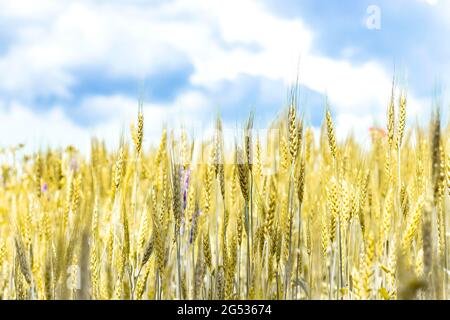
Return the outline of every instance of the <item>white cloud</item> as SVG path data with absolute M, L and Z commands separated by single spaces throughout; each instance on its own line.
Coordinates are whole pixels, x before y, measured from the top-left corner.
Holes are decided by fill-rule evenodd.
M 336 135 L 341 143 L 350 135 L 353 135 L 362 145 L 363 147 L 370 144 L 370 129 L 376 123 L 380 124 L 377 119 L 370 115 L 358 116 L 351 113 L 341 113 L 337 115 L 335 120 L 336 124 Z
M 0 17 L 9 23 L 16 37 L 4 56 L 0 56 L 0 74 L 8 76 L 0 76 L 0 94 L 9 95 L 11 101 L 43 95 L 71 96 L 70 86 L 77 82 L 76 70 L 90 68 L 117 76 L 129 76 L 141 78 L 178 64 L 184 59 L 193 64 L 194 71 L 190 81 L 196 85 L 209 87 L 224 79 L 233 81 L 242 73 L 283 81 L 287 84 L 295 78 L 299 56 L 301 81 L 309 88 L 327 94 L 335 111 L 340 132 L 353 126 L 363 129 L 374 115 L 383 117 L 390 90 L 391 75 L 378 64 L 370 61 L 356 66 L 344 61 L 326 58 L 312 51 L 313 31 L 308 29 L 300 19 L 289 19 L 275 16 L 256 1 L 242 0 L 216 1 L 184 0 L 156 3 L 137 1 L 124 2 L 112 1 L 88 1 L 78 2 L 66 1 L 0 0 Z M 128 129 L 129 121 L 135 117 L 137 97 L 113 95 L 105 96 L 84 97 L 79 106 L 80 110 L 101 120 L 86 130 L 64 116 L 62 106 L 56 106 L 48 113 L 39 113 L 16 102 L 0 112 L 0 120 L 11 133 L 3 136 L 8 143 L 31 137 L 40 137 L 38 143 L 49 141 L 64 143 L 69 141 L 83 143 L 88 140 L 86 135 L 93 133 L 111 139 L 118 137 L 122 128 Z M 202 122 L 215 107 L 213 98 L 192 90 L 180 94 L 173 103 L 145 105 L 149 140 L 158 135 L 162 124 Z M 25 129 L 19 130 L 25 120 L 27 124 Z M 420 102 L 411 95 L 410 100 Z
M 66 145 L 71 144 L 80 146 L 83 148 L 87 146 L 90 140 L 89 132 L 79 127 L 66 117 L 60 108 L 56 108 L 44 113 L 40 113 L 34 112 L 23 105 L 17 103 L 13 103 L 8 105 L 3 105 L 0 110 L 0 133 L 2 144 L 15 145 L 21 143 L 25 143 L 28 151 L 35 151 L 42 147 L 49 145 Z
M 117 95 L 113 96 L 103 96 L 89 97 L 82 101 L 79 108 L 83 112 L 88 112 L 100 116 L 103 120 L 89 127 L 84 127 L 76 123 L 65 114 L 60 106 L 52 106 L 49 111 L 38 112 L 18 102 L 5 103 L 0 100 L 0 145 L 16 145 L 20 143 L 25 143 L 27 151 L 32 152 L 48 145 L 57 146 L 62 146 L 71 144 L 79 147 L 82 152 L 89 152 L 90 137 L 95 136 L 106 141 L 108 146 L 115 147 L 119 142 L 122 133 L 130 138 L 129 125 L 136 120 L 138 105 L 136 99 L 124 96 Z M 165 126 L 176 131 L 183 126 L 188 126 L 193 129 L 197 130 L 196 134 L 201 135 L 207 128 L 205 124 L 211 122 L 204 119 L 211 120 L 208 110 L 207 101 L 203 95 L 195 92 L 191 92 L 181 95 L 171 104 L 144 104 L 143 110 L 145 122 L 145 136 L 144 145 L 149 146 L 150 142 L 157 143 L 162 130 Z
M 438 4 L 438 0 L 419 0 L 420 2 L 424 2 L 432 6 L 436 5 Z

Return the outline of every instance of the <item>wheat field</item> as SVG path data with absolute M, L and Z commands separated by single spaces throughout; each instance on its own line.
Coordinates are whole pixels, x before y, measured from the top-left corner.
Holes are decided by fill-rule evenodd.
M 302 111 L 294 94 L 269 128 L 278 135 L 258 135 L 254 129 L 252 113 L 233 141 L 225 141 L 221 120 L 218 115 L 213 134 L 203 141 L 193 139 L 185 129 L 176 135 L 169 127 L 162 132 L 160 141 L 152 141 L 150 148 L 143 148 L 145 120 L 140 106 L 135 124 L 130 125 L 131 139 L 121 138 L 118 150 L 109 150 L 104 142 L 92 139 L 90 156 L 82 155 L 74 146 L 51 148 L 19 157 L 22 145 L 3 150 L 14 160 L 2 164 L 0 195 L 0 299 L 369 299 L 449 299 L 449 256 L 448 237 L 450 202 L 450 126 L 445 126 L 438 108 L 433 108 L 428 126 L 406 127 L 408 109 L 406 92 L 394 89 L 386 109 L 387 122 L 384 127 L 370 130 L 371 143 L 363 148 L 351 135 L 343 140 L 336 137 L 330 107 L 325 107 L 322 127 L 319 133 L 304 124 Z

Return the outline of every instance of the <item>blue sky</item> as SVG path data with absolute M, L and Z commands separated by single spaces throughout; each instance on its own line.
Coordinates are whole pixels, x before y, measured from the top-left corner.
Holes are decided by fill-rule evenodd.
M 370 125 L 384 121 L 394 65 L 400 87 L 408 89 L 410 122 L 429 113 L 431 102 L 438 87 L 444 94 L 450 79 L 450 43 L 445 40 L 450 30 L 450 5 L 448 1 L 431 0 L 337 1 L 313 0 L 256 1 L 244 0 L 217 1 L 183 0 L 157 1 L 102 1 L 0 0 L 0 133 L 2 145 L 23 142 L 34 148 L 43 144 L 75 144 L 87 147 L 91 134 L 114 141 L 135 117 L 139 96 L 144 98 L 147 143 L 156 143 L 162 125 L 203 127 L 220 111 L 228 128 L 240 127 L 249 110 L 255 109 L 258 128 L 262 128 L 286 106 L 288 90 L 300 69 L 300 109 L 309 124 L 318 127 L 322 121 L 324 94 L 328 96 L 335 118 L 338 134 L 342 137 L 352 131 L 366 139 Z M 366 22 L 372 16 L 366 9 L 373 4 L 379 12 L 379 30 L 368 29 Z

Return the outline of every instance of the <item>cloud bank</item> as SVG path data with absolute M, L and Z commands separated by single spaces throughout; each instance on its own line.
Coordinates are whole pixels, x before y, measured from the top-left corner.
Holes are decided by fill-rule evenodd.
M 46 144 L 76 144 L 87 150 L 91 134 L 116 142 L 136 115 L 139 96 L 144 98 L 147 143 L 156 143 L 161 129 L 165 125 L 176 127 L 181 125 L 202 127 L 220 111 L 228 127 L 239 127 L 248 112 L 255 108 L 261 128 L 286 104 L 287 92 L 299 69 L 301 85 L 301 107 L 310 124 L 319 127 L 323 112 L 323 94 L 327 95 L 333 109 L 340 135 L 345 137 L 352 129 L 363 139 L 368 136 L 368 128 L 374 121 L 383 122 L 390 89 L 393 67 L 388 54 L 397 50 L 400 42 L 410 43 L 413 32 L 398 30 L 388 23 L 396 7 L 382 0 L 382 17 L 386 22 L 380 31 L 368 31 L 364 26 L 365 6 L 344 3 L 344 9 L 352 13 L 347 23 L 339 19 L 338 8 L 320 9 L 310 1 L 290 2 L 278 6 L 286 10 L 274 10 L 274 3 L 245 0 L 215 1 L 183 0 L 157 1 L 100 1 L 0 0 L 0 118 L 1 144 L 25 142 L 32 150 Z M 439 6 L 448 6 L 436 1 L 433 6 L 418 0 L 410 11 L 417 17 L 434 18 L 433 23 L 424 20 L 427 28 L 449 27 Z M 447 57 L 442 57 L 434 65 L 429 59 L 450 48 L 443 46 L 432 52 L 420 52 L 420 46 L 414 46 L 414 56 L 404 54 L 408 63 L 415 57 L 426 65 L 419 68 L 412 66 L 415 76 L 441 66 L 447 71 L 450 65 Z M 409 89 L 410 119 L 429 110 L 430 96 L 425 95 L 418 82 L 405 82 Z M 419 15 L 416 6 L 427 6 L 439 9 Z M 398 38 L 388 41 L 386 33 L 394 31 Z M 383 44 L 376 50 L 371 50 L 373 42 Z M 352 44 L 347 32 L 354 35 Z M 408 12 L 398 16 L 400 22 Z

